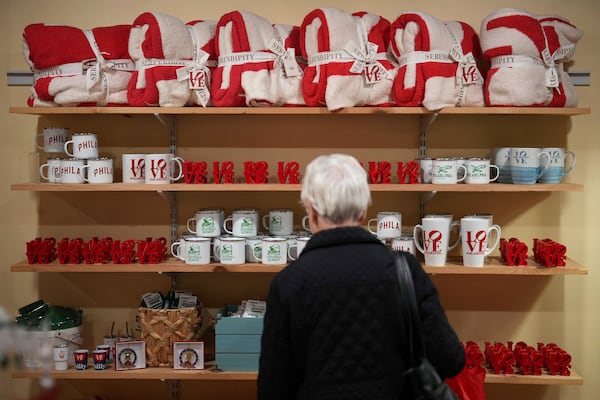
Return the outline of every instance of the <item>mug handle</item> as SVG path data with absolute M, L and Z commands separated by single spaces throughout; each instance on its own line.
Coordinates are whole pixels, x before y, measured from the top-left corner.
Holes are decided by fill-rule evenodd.
M 262 224 L 264 228 L 268 231 L 270 230 L 268 222 L 269 220 L 269 214 L 264 214 L 262 218 Z
M 495 176 L 494 177 L 490 177 L 489 182 L 493 182 L 497 180 L 499 178 L 500 170 L 499 172 L 499 167 L 495 165 L 490 165 L 490 170 L 494 169 L 496 172 Z M 491 176 L 491 171 L 490 174 Z
M 461 242 L 460 221 L 453 221 L 450 226 L 449 233 L 451 233 L 454 227 L 458 228 L 457 229 L 457 238 L 455 242 L 451 244 L 449 243 L 448 250 L 451 250 L 457 247 L 457 245 Z M 451 239 L 449 238 L 448 238 L 448 242 Z
M 544 175 L 548 169 L 550 165 L 550 157 L 549 153 L 544 151 L 545 152 L 540 152 L 537 157 L 540 159 L 543 157 L 546 157 L 546 163 L 544 164 L 544 168 L 537 174 L 536 181 Z
M 423 227 L 421 224 L 417 224 L 413 229 L 413 235 L 415 246 L 422 254 L 425 254 L 425 251 L 423 247 L 423 246 L 418 242 L 423 240 Z M 421 231 L 420 235 L 416 232 Z
M 298 248 L 297 244 L 293 244 L 293 245 L 288 246 L 288 250 L 287 251 L 289 259 L 293 261 L 297 260 L 297 257 L 292 256 L 292 255 L 291 251 L 293 247 L 294 248 L 296 249 L 296 256 L 297 254 L 297 248 Z
M 563 171 L 562 175 L 563 177 L 570 173 L 576 163 L 576 158 L 575 153 L 571 151 L 567 151 L 566 153 L 565 151 L 565 160 L 566 160 L 567 155 L 571 155 L 572 159 L 572 161 L 570 165 L 567 169 Z
M 39 142 L 39 138 L 42 137 L 43 139 L 44 135 L 45 134 L 37 134 L 35 138 L 35 142 L 34 143 L 36 148 L 40 150 L 44 150 L 44 145 L 40 146 Z
M 497 225 L 495 224 L 489 227 L 487 232 L 488 238 L 488 247 L 485 249 L 484 256 L 487 256 L 493 252 L 493 251 L 499 243 L 499 242 L 501 235 L 501 228 Z M 489 238 L 492 231 L 496 231 L 496 236 L 493 244 L 491 245 L 490 246 Z
M 49 178 L 46 174 L 45 176 L 43 171 L 45 166 L 46 167 L 47 167 L 49 172 L 50 168 L 50 165 L 47 163 L 44 164 L 42 164 L 39 168 L 39 173 L 42 178 L 46 180 L 49 180 Z
M 178 180 L 182 178 L 183 176 L 183 163 L 184 161 L 182 157 L 173 157 L 170 162 L 177 164 L 178 168 L 179 168 L 178 173 L 175 177 L 170 177 L 171 181 L 173 182 Z
M 179 254 L 179 250 L 181 247 L 181 243 L 178 241 L 176 241 L 171 244 L 171 254 L 176 258 L 180 260 L 185 261 L 183 257 Z M 173 246 L 178 246 L 176 247 Z
M 87 168 L 88 172 L 89 172 L 89 165 L 87 164 L 81 168 L 80 174 L 84 182 L 89 182 L 89 178 L 88 180 L 87 175 L 85 172 Z
M 74 154 L 70 152 L 69 152 L 68 148 L 69 144 L 73 145 L 74 141 L 72 140 L 70 140 L 64 143 L 64 152 L 71 157 L 74 157 Z
M 375 231 L 372 230 L 371 225 L 372 222 L 375 222 L 377 226 L 377 219 L 375 218 L 373 219 L 369 219 L 367 225 L 367 227 L 370 233 L 374 234 L 378 234 L 377 233 L 376 229 Z
M 193 217 L 188 219 L 186 224 L 188 232 L 193 234 L 197 234 L 197 230 L 193 230 L 191 227 L 192 220 L 195 223 L 196 220 L 195 217 Z
M 226 233 L 233 234 L 233 231 L 228 229 L 227 226 L 227 222 L 230 221 L 232 222 L 232 226 L 233 224 L 233 218 L 232 216 L 228 216 L 223 222 L 223 228 Z M 233 226 L 232 227 L 233 229 Z
M 467 171 L 466 166 L 462 165 L 458 165 L 457 168 L 457 178 L 456 183 L 464 181 L 467 176 Z M 462 168 L 464 172 L 461 178 L 458 178 L 459 175 L 458 171 Z
M 302 218 L 302 226 L 306 231 L 311 232 L 309 221 L 309 216 L 307 215 Z

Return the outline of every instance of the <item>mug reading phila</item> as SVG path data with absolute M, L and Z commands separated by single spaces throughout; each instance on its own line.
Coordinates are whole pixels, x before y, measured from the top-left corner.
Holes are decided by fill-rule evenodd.
M 38 149 L 42 150 L 47 153 L 64 153 L 64 145 L 67 141 L 68 135 L 68 130 L 64 128 L 44 128 L 42 134 L 36 135 L 36 140 L 35 144 Z M 43 139 L 43 143 L 41 146 L 39 143 L 39 139 Z
M 399 238 L 402 234 L 402 216 L 400 212 L 392 211 L 381 211 L 377 213 L 377 219 L 370 219 L 367 226 L 369 231 L 374 234 L 380 239 Z M 372 223 L 376 223 L 376 230 L 373 230 Z
M 98 144 L 97 135 L 93 133 L 74 133 L 71 140 L 64 142 L 64 152 L 70 156 L 79 159 L 91 159 L 98 158 Z M 68 150 L 70 144 L 72 147 L 72 152 Z

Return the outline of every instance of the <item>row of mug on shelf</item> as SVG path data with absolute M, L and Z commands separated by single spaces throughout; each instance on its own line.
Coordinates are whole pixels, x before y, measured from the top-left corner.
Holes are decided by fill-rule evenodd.
M 43 133 L 35 136 L 35 145 L 37 149 L 42 150 L 46 153 L 64 153 L 71 157 L 82 159 L 94 159 L 99 157 L 98 148 L 98 140 L 96 134 L 87 132 L 77 133 L 73 133 L 70 141 L 68 138 L 68 129 L 55 127 L 43 128 Z M 41 138 L 42 144 L 39 143 Z
M 421 183 L 446 184 L 464 183 L 469 184 L 487 184 L 492 182 L 521 184 L 548 183 L 560 183 L 563 177 L 569 173 L 575 165 L 576 157 L 574 153 L 563 148 L 543 148 L 506 147 L 492 149 L 491 160 L 486 158 L 423 158 L 419 159 Z M 565 169 L 566 161 L 570 155 L 570 161 Z
M 69 158 L 53 157 L 47 159 L 46 163 L 42 164 L 39 169 L 39 175 L 50 183 L 81 184 L 86 182 L 92 184 L 101 184 L 114 183 L 114 163 L 111 157 L 89 158 Z M 169 154 L 122 154 L 123 162 L 122 183 L 169 184 L 183 178 L 183 159 Z

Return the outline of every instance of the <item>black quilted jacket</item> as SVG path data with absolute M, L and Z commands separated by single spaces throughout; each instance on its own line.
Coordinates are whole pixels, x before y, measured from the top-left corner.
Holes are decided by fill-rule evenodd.
M 292 263 L 274 278 L 268 295 L 262 342 L 258 380 L 258 400 L 324 399 L 339 400 L 400 399 L 402 391 L 401 373 L 406 369 L 406 342 L 398 302 L 398 287 L 394 261 L 387 248 L 370 233 L 359 227 L 343 227 L 318 232 L 307 244 L 298 260 Z M 463 368 L 465 361 L 464 351 L 441 306 L 436 288 L 413 256 L 407 255 L 414 281 L 429 359 L 443 378 L 455 376 Z

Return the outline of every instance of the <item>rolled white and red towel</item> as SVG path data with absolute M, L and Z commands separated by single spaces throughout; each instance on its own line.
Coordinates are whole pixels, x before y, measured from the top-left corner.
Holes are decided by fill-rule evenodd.
M 445 107 L 466 106 L 484 106 L 483 91 L 484 80 L 479 65 L 481 51 L 477 35 L 473 28 L 464 22 L 453 21 L 445 22 L 423 12 L 409 11 L 401 14 L 392 22 L 390 30 L 390 49 L 399 65 L 398 73 L 394 82 L 392 91 L 395 102 L 401 106 L 423 106 L 430 110 L 437 110 Z
M 28 102 L 29 106 L 63 106 L 122 105 L 127 104 L 127 86 L 133 70 L 133 63 L 129 55 L 127 45 L 131 25 L 119 25 L 107 27 L 98 27 L 88 30 L 62 25 L 53 25 L 38 23 L 26 26 L 23 33 L 23 50 L 25 58 L 34 74 L 34 81 Z
M 219 19 L 215 36 L 215 46 L 218 59 L 218 65 L 214 75 L 211 92 L 215 106 L 278 106 L 290 104 L 298 104 L 299 75 L 303 74 L 291 47 L 287 48 L 293 38 L 293 29 L 280 26 L 276 28 L 265 18 L 246 11 L 233 11 L 224 15 Z
M 307 59 L 308 65 L 305 71 L 303 81 L 303 93 L 307 106 L 325 106 L 332 111 L 347 107 L 368 105 L 373 106 L 392 106 L 391 88 L 396 71 L 387 56 L 389 21 L 375 14 L 360 12 L 353 15 L 339 9 L 326 7 L 313 10 L 306 15 L 301 25 L 300 40 L 303 56 Z
M 187 105 L 198 105 L 207 106 L 210 102 L 210 81 L 212 72 L 216 66 L 216 55 L 214 48 L 215 21 L 196 20 L 186 24 L 174 16 L 156 12 L 147 12 L 138 16 L 133 23 L 129 40 L 129 52 L 136 64 L 136 69 L 129 84 L 128 97 L 130 104 L 134 106 L 150 106 L 179 107 Z
M 504 8 L 494 12 L 483 19 L 480 33 L 481 43 L 485 58 L 490 61 L 491 66 L 486 81 L 486 104 L 490 106 L 577 106 L 578 98 L 568 74 L 564 71 L 563 63 L 571 59 L 576 45 L 583 33 L 563 18 L 557 17 L 539 17 L 523 10 Z

